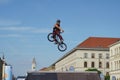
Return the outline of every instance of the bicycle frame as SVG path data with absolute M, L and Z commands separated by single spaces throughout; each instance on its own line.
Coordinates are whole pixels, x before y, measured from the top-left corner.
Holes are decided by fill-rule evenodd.
M 59 32 L 55 30 L 54 32 L 53 30 L 53 35 L 58 42 L 62 41 L 63 39 L 61 35 L 62 32 Z

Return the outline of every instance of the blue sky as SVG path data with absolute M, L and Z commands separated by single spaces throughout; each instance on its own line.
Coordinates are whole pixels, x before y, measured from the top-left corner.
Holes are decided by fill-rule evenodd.
M 24 75 L 27 71 L 31 70 L 31 66 L 32 60 L 35 56 L 37 63 L 37 70 L 41 69 L 40 68 L 49 66 L 77 45 L 83 41 L 87 38 L 91 36 L 102 37 L 120 37 L 120 0 L 0 0 L 0 53 L 1 56 L 3 51 L 7 62 L 13 66 L 13 71 L 16 76 L 19 75 Z M 57 19 L 61 19 L 61 26 L 64 30 L 65 31 L 62 35 L 68 47 L 67 51 L 63 52 L 61 52 L 57 50 L 57 46 L 47 40 L 47 36 L 52 30 L 52 28 L 55 23 Z

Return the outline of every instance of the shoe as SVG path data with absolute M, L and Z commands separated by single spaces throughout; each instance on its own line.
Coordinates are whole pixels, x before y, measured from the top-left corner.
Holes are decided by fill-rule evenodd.
M 56 44 L 57 44 L 57 42 L 53 43 Z
M 56 40 L 54 44 L 58 44 L 58 42 Z
M 60 43 L 63 43 L 63 40 L 61 40 Z

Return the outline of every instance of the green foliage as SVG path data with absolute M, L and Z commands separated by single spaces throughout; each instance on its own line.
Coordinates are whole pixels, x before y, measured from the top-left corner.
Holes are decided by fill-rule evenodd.
M 107 71 L 105 78 L 105 80 L 110 80 L 110 76 L 108 72 Z
M 110 80 L 110 76 L 105 76 L 105 80 Z
M 102 72 L 94 68 L 92 69 L 90 68 L 84 71 L 97 71 L 99 75 L 101 73 Z

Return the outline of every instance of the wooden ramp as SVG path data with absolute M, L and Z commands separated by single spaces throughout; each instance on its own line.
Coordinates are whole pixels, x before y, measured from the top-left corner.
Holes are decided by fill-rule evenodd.
M 98 72 L 28 72 L 28 74 L 26 78 L 26 80 L 100 80 L 100 78 L 98 74 L 96 73 Z

